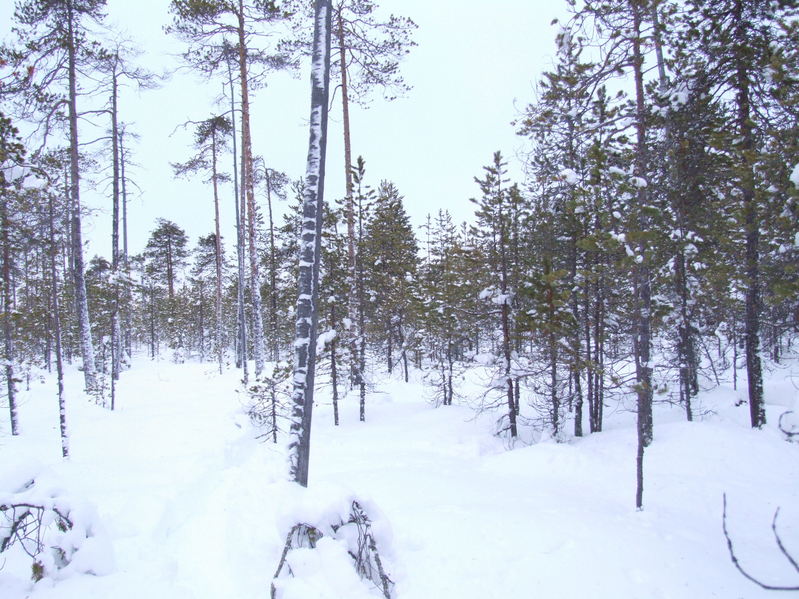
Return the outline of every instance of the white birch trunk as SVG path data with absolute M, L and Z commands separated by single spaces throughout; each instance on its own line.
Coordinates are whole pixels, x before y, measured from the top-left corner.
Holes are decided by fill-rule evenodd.
M 315 19 L 311 83 L 312 87 L 309 143 L 300 245 L 296 331 L 294 347 L 295 353 L 290 434 L 290 473 L 293 480 L 307 488 L 316 350 L 318 284 L 322 221 L 329 90 L 331 15 L 332 9 L 330 0 L 315 0 Z

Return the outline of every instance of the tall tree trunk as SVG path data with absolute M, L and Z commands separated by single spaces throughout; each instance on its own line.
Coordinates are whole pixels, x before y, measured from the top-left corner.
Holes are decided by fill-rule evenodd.
M 344 152 L 345 184 L 345 209 L 347 229 L 348 273 L 349 281 L 348 304 L 349 329 L 347 333 L 349 338 L 350 370 L 351 384 L 361 386 L 363 374 L 360 364 L 360 338 L 364 333 L 360 328 L 360 299 L 357 290 L 358 271 L 356 252 L 355 208 L 352 169 L 351 131 L 349 105 L 349 87 L 346 57 L 346 42 L 343 15 L 343 3 L 339 2 L 336 11 L 336 29 L 340 66 L 340 80 L 342 103 L 342 119 Z
M 693 329 L 689 315 L 689 299 L 690 294 L 687 282 L 687 267 L 685 253 L 681 250 L 675 258 L 676 281 L 680 306 L 680 317 L 678 349 L 680 388 L 680 398 L 686 412 L 686 420 L 693 421 L 692 398 L 697 390 Z
M 118 81 L 115 64 L 112 79 L 112 107 L 111 112 L 112 128 L 111 132 L 112 142 L 112 158 L 113 162 L 112 187 L 112 274 L 113 302 L 111 318 L 111 337 L 112 381 L 119 380 L 121 345 L 119 315 L 120 300 L 119 295 L 119 259 L 120 253 L 119 244 L 120 206 L 120 162 L 118 116 Z M 111 410 L 115 408 L 114 394 L 112 392 Z
M 290 474 L 295 482 L 307 488 L 308 478 L 316 352 L 318 281 L 321 256 L 321 242 L 329 93 L 330 43 L 332 6 L 330 0 L 315 0 L 315 20 L 311 80 L 312 88 L 311 99 L 309 144 L 300 246 L 299 287 L 295 341 L 295 360 L 292 399 L 293 403 L 290 432 Z
M 569 283 L 572 290 L 570 300 L 574 328 L 570 335 L 572 354 L 571 374 L 573 378 L 574 388 L 574 433 L 576 437 L 583 437 L 582 425 L 584 400 L 582 386 L 582 374 L 584 367 L 582 356 L 579 298 L 575 290 L 577 283 L 577 245 L 579 234 L 577 230 L 576 216 L 574 222 L 574 230 L 570 238 L 569 260 L 570 264 L 569 271 Z
M 95 393 L 97 389 L 96 378 L 96 370 L 85 280 L 81 218 L 78 126 L 77 99 L 77 73 L 75 40 L 77 35 L 74 30 L 72 1 L 68 0 L 66 13 L 68 33 L 67 49 L 68 57 L 68 111 L 70 146 L 70 190 L 72 215 L 71 222 L 73 263 L 72 267 L 75 289 L 76 313 L 78 324 L 86 392 Z
M 241 92 L 242 128 L 242 169 L 244 174 L 242 182 L 247 201 L 247 227 L 250 270 L 250 284 L 252 311 L 252 342 L 256 377 L 260 376 L 264 367 L 264 340 L 260 274 L 257 248 L 256 225 L 256 209 L 254 191 L 254 173 L 250 119 L 247 55 L 245 32 L 243 0 L 239 0 L 238 23 L 238 52 Z
M 248 380 L 247 350 L 247 343 L 245 309 L 245 236 L 243 226 L 243 213 L 241 209 L 244 205 L 244 197 L 243 188 L 239 183 L 239 170 L 237 162 L 237 142 L 233 77 L 229 59 L 227 63 L 230 92 L 233 153 L 234 201 L 237 244 L 237 272 L 238 278 L 237 301 L 237 350 L 236 354 L 237 366 L 242 368 L 245 385 Z
M 634 267 L 635 309 L 634 351 L 636 367 L 637 419 L 638 439 L 636 508 L 642 509 L 643 487 L 643 463 L 644 449 L 652 442 L 653 434 L 652 411 L 651 324 L 651 291 L 649 258 L 645 240 L 641 239 L 638 244 L 636 262 Z M 648 160 L 647 154 L 643 70 L 643 57 L 641 45 L 642 7 L 636 0 L 631 0 L 633 19 L 632 45 L 633 49 L 633 65 L 636 93 L 636 138 L 635 169 L 638 177 L 646 180 Z M 638 222 L 639 236 L 649 229 L 649 220 L 645 212 L 648 200 L 646 184 L 638 182 Z
M 217 169 L 218 171 L 217 142 L 216 133 L 214 133 L 211 140 L 212 146 L 212 173 L 214 204 L 215 241 L 215 337 L 216 349 L 219 373 L 223 374 L 223 356 L 222 331 L 222 252 L 221 241 L 220 218 Z
M 124 315 L 124 348 L 126 356 L 126 363 L 129 363 L 129 359 L 132 352 L 132 336 L 131 332 L 132 326 L 130 313 L 132 304 L 132 293 L 130 279 L 130 271 L 128 247 L 128 223 L 127 200 L 127 192 L 125 168 L 127 158 L 124 145 L 124 134 L 125 132 L 124 127 L 119 133 L 120 176 L 121 188 L 122 212 L 122 236 L 123 240 L 122 259 L 124 272 L 125 276 L 123 282 L 125 304 Z
M 54 200 L 50 194 L 48 199 L 49 219 L 49 242 L 51 290 L 51 298 L 53 326 L 53 333 L 55 349 L 59 414 L 59 424 L 62 454 L 63 458 L 69 458 L 69 438 L 67 424 L 64 391 L 64 384 L 62 350 L 62 341 L 56 265 L 56 257 L 57 249 L 55 240 L 54 223 L 55 216 L 54 211 Z
M 762 369 L 760 350 L 760 272 L 759 255 L 760 221 L 755 193 L 755 177 L 753 161 L 754 135 L 751 119 L 749 66 L 747 62 L 747 30 L 751 25 L 743 14 L 743 0 L 736 0 L 733 8 L 736 72 L 735 84 L 737 93 L 737 118 L 740 137 L 741 165 L 741 194 L 743 206 L 745 238 L 745 266 L 746 280 L 745 303 L 745 352 L 748 381 L 748 395 L 752 428 L 761 428 L 766 422 L 763 392 Z
M 499 216 L 499 238 L 501 278 L 501 293 L 503 297 L 501 309 L 502 346 L 504 361 L 504 375 L 506 379 L 509 426 L 510 433 L 512 438 L 517 437 L 517 409 L 515 403 L 515 399 L 513 379 L 511 375 L 512 366 L 511 323 L 510 309 L 508 293 L 508 270 L 506 229 L 502 210 L 500 207 Z M 499 186 L 496 192 L 501 196 L 505 193 Z M 501 186 L 501 172 L 498 168 L 498 179 Z
M 277 308 L 278 299 L 277 294 L 277 265 L 273 210 L 271 194 L 271 181 L 268 170 L 266 171 L 267 191 L 267 197 L 269 228 L 269 250 L 270 306 L 270 316 L 271 358 L 272 362 L 278 362 L 280 358 L 280 345 Z
M 3 279 L 3 325 L 5 358 L 5 374 L 12 436 L 19 436 L 19 426 L 14 369 L 15 352 L 14 343 L 14 334 L 12 320 L 12 294 L 10 236 L 10 224 L 8 214 L 8 197 L 4 189 L 0 198 L 0 227 L 2 235 L 3 255 L 2 275 Z
M 357 297 L 357 327 L 356 331 L 357 349 L 357 358 L 356 381 L 359 391 L 359 422 L 365 422 L 366 384 L 365 368 L 366 364 L 365 312 L 365 296 L 364 265 L 359 252 L 357 263 L 356 285 Z M 358 246 L 362 247 L 364 227 L 362 197 L 359 192 L 358 205 Z
M 338 391 L 338 378 L 336 352 L 337 348 L 337 339 L 334 337 L 330 344 L 331 373 L 332 397 L 334 420 L 334 425 L 339 426 L 339 409 L 338 402 L 339 398 Z M 331 327 L 335 332 L 337 324 L 337 319 L 335 306 L 335 302 L 330 302 L 330 309 Z

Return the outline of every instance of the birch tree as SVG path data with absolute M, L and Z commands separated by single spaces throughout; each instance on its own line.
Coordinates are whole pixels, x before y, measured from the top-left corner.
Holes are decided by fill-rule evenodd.
M 315 0 L 313 49 L 312 54 L 310 128 L 300 247 L 299 287 L 295 341 L 295 356 L 290 433 L 290 474 L 293 480 L 307 488 L 315 372 L 316 342 L 318 315 L 317 304 L 322 225 L 329 94 L 331 27 L 332 6 L 330 0 Z

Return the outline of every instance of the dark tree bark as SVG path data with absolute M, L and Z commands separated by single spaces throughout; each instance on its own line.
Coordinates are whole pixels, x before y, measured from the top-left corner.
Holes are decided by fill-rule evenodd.
M 638 245 L 638 252 L 634 269 L 635 299 L 635 317 L 636 325 L 634 341 L 634 349 L 636 368 L 636 375 L 638 447 L 636 460 L 637 475 L 636 507 L 642 510 L 643 492 L 643 468 L 644 448 L 651 444 L 653 436 L 652 409 L 651 326 L 651 291 L 649 258 L 645 240 L 641 239 Z M 638 227 L 640 236 L 649 229 L 649 223 L 644 211 L 648 201 L 648 196 L 645 178 L 648 163 L 646 133 L 646 115 L 644 94 L 642 41 L 642 7 L 634 0 L 630 1 L 633 19 L 632 44 L 633 68 L 636 92 L 636 138 L 635 167 L 638 177 L 644 179 L 644 184 L 638 183 Z
M 752 428 L 761 428 L 766 422 L 763 392 L 762 369 L 760 351 L 760 325 L 761 293 L 759 248 L 760 236 L 760 220 L 755 193 L 755 175 L 752 157 L 754 150 L 754 134 L 751 114 L 749 65 L 747 61 L 747 29 L 752 25 L 744 16 L 743 0 L 735 0 L 733 7 L 735 78 L 738 129 L 740 134 L 741 178 L 741 193 L 744 217 L 746 290 L 745 295 L 745 350 L 748 381 L 748 394 L 751 424 Z

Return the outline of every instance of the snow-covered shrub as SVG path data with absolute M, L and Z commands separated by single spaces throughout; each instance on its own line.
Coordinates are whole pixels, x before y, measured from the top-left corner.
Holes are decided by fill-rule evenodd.
M 384 545 L 390 536 L 387 526 L 376 507 L 370 504 L 368 508 L 374 518 L 369 516 L 364 503 L 347 494 L 310 492 L 303 488 L 290 517 L 295 523 L 290 526 L 283 551 L 271 587 L 271 599 L 288 599 L 309 595 L 332 598 L 346 596 L 352 599 L 379 597 L 390 599 L 394 583 L 389 576 L 378 548 L 379 543 Z
M 44 578 L 63 579 L 75 574 L 87 574 L 102 575 L 109 573 L 113 567 L 113 556 L 110 541 L 99 522 L 96 512 L 89 503 L 68 497 L 61 489 L 42 487 L 31 479 L 16 492 L 0 495 L 0 553 L 18 551 L 28 556 L 31 560 L 32 579 L 36 582 Z

